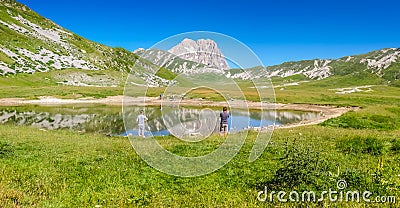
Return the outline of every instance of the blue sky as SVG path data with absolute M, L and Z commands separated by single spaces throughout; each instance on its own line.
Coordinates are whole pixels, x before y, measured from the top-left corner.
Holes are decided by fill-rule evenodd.
M 400 1 L 394 0 L 382 0 L 378 1 L 312 0 L 301 1 L 279 0 L 271 1 L 267 0 L 223 1 L 213 0 L 192 1 L 188 0 L 166 1 L 142 0 L 138 1 L 122 0 L 107 1 L 103 0 L 59 0 L 55 1 L 41 0 L 18 0 L 43 16 L 50 19 L 61 26 L 86 38 L 106 45 L 122 47 L 132 51 L 139 47 L 148 48 L 160 41 L 170 36 L 185 32 L 196 31 L 211 31 L 225 34 L 233 37 L 247 45 L 259 56 L 265 66 L 271 65 L 289 61 L 319 58 L 337 58 L 347 55 L 359 54 L 378 49 L 390 47 L 400 47 L 400 17 L 398 13 L 400 6 Z

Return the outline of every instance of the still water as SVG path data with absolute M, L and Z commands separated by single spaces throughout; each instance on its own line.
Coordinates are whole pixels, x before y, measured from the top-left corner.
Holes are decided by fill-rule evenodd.
M 136 118 L 140 110 L 144 110 L 146 115 L 149 119 L 146 125 L 146 135 L 182 135 L 201 134 L 213 132 L 217 132 L 219 127 L 219 109 L 205 107 L 201 108 L 197 107 L 179 107 L 179 109 L 160 109 L 160 107 L 147 107 L 131 106 L 128 111 L 123 113 L 121 106 L 95 105 L 64 105 L 62 106 L 30 106 L 0 107 L 0 124 L 8 124 L 26 126 L 32 126 L 43 129 L 51 130 L 64 129 L 68 129 L 81 132 L 94 132 L 112 135 L 119 135 L 124 136 L 130 134 L 137 135 L 137 129 Z M 295 111 L 269 111 L 251 110 L 234 109 L 230 111 L 229 126 L 229 131 L 239 131 L 247 128 L 258 127 L 266 127 L 270 125 L 283 125 L 297 123 L 306 120 L 313 120 L 319 118 L 319 113 L 315 112 Z M 125 132 L 125 124 L 129 130 Z M 124 117 L 125 115 L 126 121 L 124 126 Z

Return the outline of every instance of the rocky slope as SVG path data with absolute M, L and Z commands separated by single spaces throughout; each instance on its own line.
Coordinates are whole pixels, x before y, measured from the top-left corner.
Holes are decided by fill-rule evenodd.
M 193 54 L 196 54 L 196 48 L 197 42 L 189 39 L 186 39 L 167 52 L 165 51 L 153 49 L 145 51 L 147 55 L 145 58 L 158 65 L 162 65 L 171 70 L 178 73 L 194 73 L 211 72 L 220 74 L 224 74 L 228 78 L 251 80 L 274 77 L 289 77 L 295 75 L 301 75 L 309 79 L 316 80 L 321 80 L 336 75 L 345 75 L 355 73 L 369 73 L 382 78 L 389 83 L 394 82 L 399 82 L 400 76 L 400 48 L 389 48 L 370 52 L 366 54 L 347 56 L 337 59 L 321 59 L 286 62 L 278 65 L 265 67 L 259 66 L 242 70 L 237 69 L 229 70 L 217 70 L 211 71 L 204 68 L 208 64 L 199 64 L 193 61 L 185 60 L 186 59 L 192 59 Z M 179 57 L 169 52 L 173 52 L 181 55 Z M 217 60 L 213 57 L 208 60 Z M 219 51 L 218 47 L 216 50 Z
M 366 54 L 351 56 L 342 57 L 342 58 L 334 60 L 314 60 L 294 62 L 290 62 L 275 66 L 268 67 L 271 76 L 282 76 L 280 77 L 290 76 L 296 74 L 302 74 L 312 79 L 323 79 L 335 75 L 343 75 L 361 70 L 370 72 L 382 77 L 389 71 L 389 67 L 396 63 L 400 63 L 400 48 L 391 48 L 371 52 Z
M 228 64 L 224 56 L 221 51 L 213 40 L 207 39 L 200 39 L 196 41 L 186 38 L 182 42 L 167 51 L 183 59 L 192 61 L 203 64 L 208 67 L 217 69 L 222 70 L 228 70 L 229 68 Z
M 370 73 L 378 76 L 390 82 L 396 81 L 400 79 L 400 48 L 389 48 L 375 51 L 365 54 L 344 57 L 337 59 L 322 59 L 287 62 L 279 65 L 271 66 L 264 68 L 260 67 L 256 67 L 242 71 L 236 70 L 236 72 L 229 75 L 235 78 L 248 79 L 255 79 L 265 77 L 287 77 L 300 74 L 310 79 L 314 79 L 318 80 L 327 78 L 336 75 L 345 75 L 353 73 Z
M 85 39 L 63 28 L 51 21 L 42 17 L 27 7 L 13 0 L 0 0 L 0 75 L 4 75 L 20 73 L 26 73 L 45 72 L 51 70 L 75 69 L 88 70 L 112 70 L 130 72 L 153 86 L 158 86 L 171 84 L 169 80 L 154 75 L 154 72 L 158 67 L 150 62 L 143 60 L 136 55 L 122 48 L 111 48 Z M 67 82 L 64 84 L 75 85 L 76 82 Z M 85 86 L 85 83 L 78 82 L 78 85 Z M 110 83 L 110 85 L 115 85 L 115 83 Z M 107 85 L 106 82 L 101 85 Z
M 188 60 L 183 59 L 169 52 L 157 49 L 150 49 L 146 50 L 142 48 L 141 49 L 135 50 L 134 53 L 158 66 L 167 68 L 168 69 L 175 73 L 192 73 L 196 72 L 196 69 L 206 68 L 207 67 L 203 64 Z

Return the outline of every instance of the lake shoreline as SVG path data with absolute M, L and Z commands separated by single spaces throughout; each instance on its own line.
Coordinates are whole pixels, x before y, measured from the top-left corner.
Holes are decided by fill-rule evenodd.
M 11 106 L 34 105 L 57 105 L 80 104 L 101 104 L 122 106 L 123 105 L 129 105 L 144 106 L 142 105 L 151 106 L 170 105 L 177 104 L 187 106 L 228 106 L 228 102 L 207 101 L 199 99 L 181 100 L 162 100 L 152 97 L 148 98 L 140 97 L 112 96 L 98 99 L 92 98 L 68 99 L 63 99 L 47 96 L 45 97 L 41 97 L 37 100 L 32 100 L 21 98 L 0 98 L 0 106 Z M 337 117 L 351 110 L 357 110 L 360 108 L 354 107 L 338 107 L 330 105 L 302 104 L 283 104 L 279 103 L 275 104 L 269 104 L 258 102 L 253 102 L 237 100 L 233 100 L 229 102 L 230 106 L 235 108 L 252 109 L 262 109 L 269 110 L 273 109 L 280 110 L 289 110 L 310 111 L 319 112 L 321 116 L 317 119 L 313 120 L 306 120 L 299 123 L 277 126 L 275 128 L 291 128 L 301 126 L 319 124 L 329 119 Z

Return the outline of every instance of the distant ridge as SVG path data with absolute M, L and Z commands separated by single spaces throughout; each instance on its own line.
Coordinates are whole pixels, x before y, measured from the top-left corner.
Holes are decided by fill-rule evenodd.
M 296 75 L 301 75 L 309 79 L 321 80 L 333 76 L 339 76 L 357 73 L 367 73 L 375 75 L 384 79 L 390 82 L 398 82 L 400 79 L 400 48 L 388 48 L 374 51 L 364 54 L 347 56 L 337 59 L 321 59 L 286 62 L 278 65 L 270 66 L 264 68 L 260 67 L 256 67 L 246 70 L 246 72 L 238 71 L 232 74 L 232 78 L 253 79 L 267 77 L 288 77 Z

